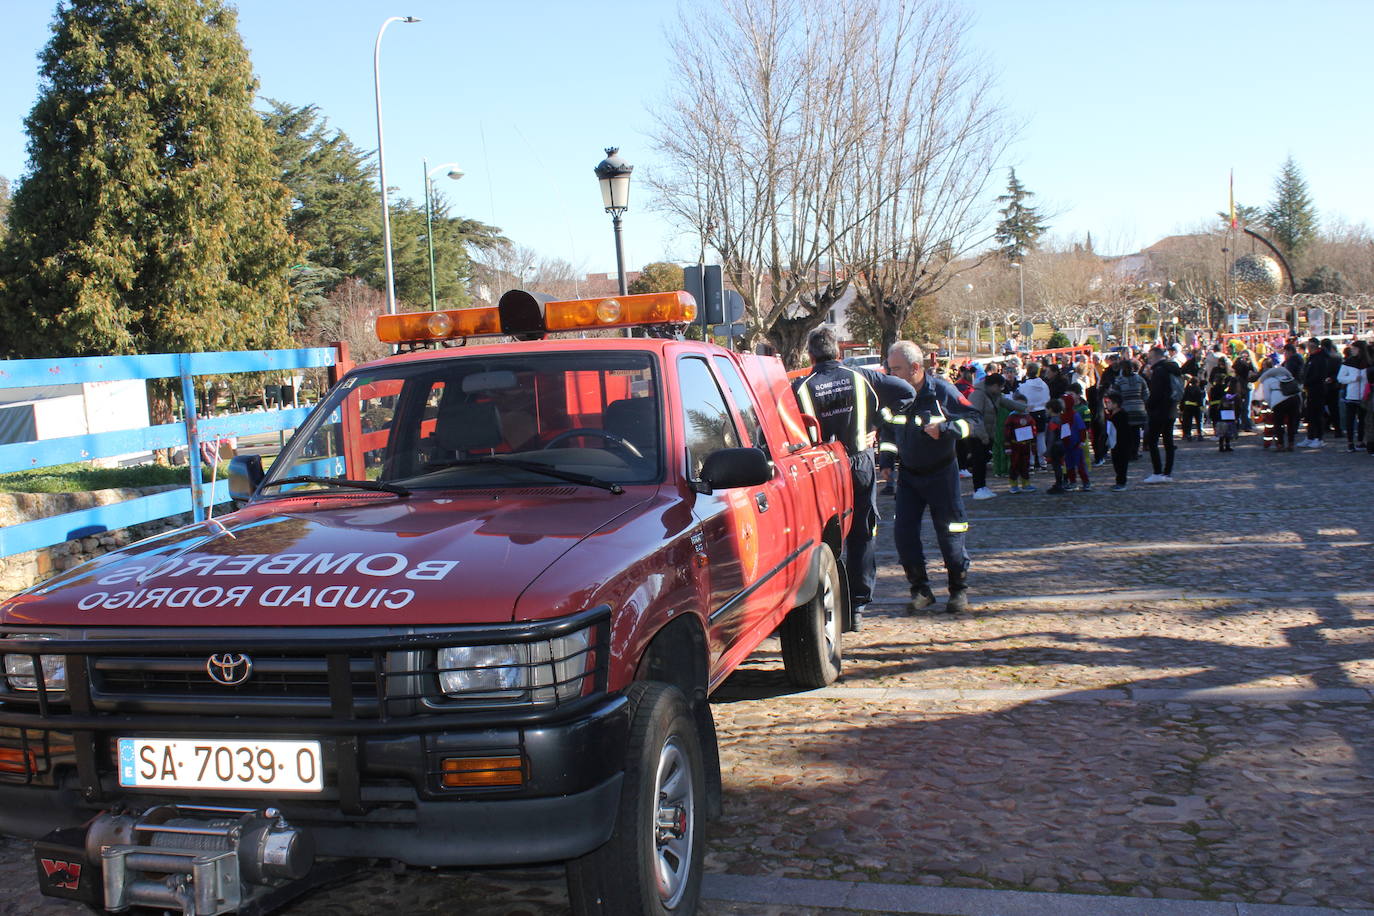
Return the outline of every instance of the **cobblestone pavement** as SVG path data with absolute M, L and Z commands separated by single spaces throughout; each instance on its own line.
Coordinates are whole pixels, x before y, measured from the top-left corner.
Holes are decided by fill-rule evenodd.
M 1111 493 L 1109 476 L 1094 468 L 1097 491 L 1058 496 L 1036 493 L 970 503 L 975 613 L 949 617 L 903 617 L 904 586 L 884 521 L 879 590 L 863 633 L 847 637 L 845 673 L 836 689 L 797 695 L 783 679 L 776 643 L 767 643 L 718 693 L 714 707 L 722 747 L 727 813 L 711 830 L 707 869 L 716 873 L 876 883 L 1338 907 L 1374 907 L 1374 501 L 1369 497 L 1374 458 L 1341 450 L 1272 454 L 1246 435 L 1232 454 L 1220 454 L 1205 442 L 1180 448 L 1174 483 Z M 513 872 L 371 874 L 295 905 L 292 914 L 419 913 L 554 914 L 566 908 L 559 869 Z M 28 853 L 15 842 L 0 842 L 0 914 L 78 912 L 58 902 L 34 903 Z M 842 911 L 706 902 L 701 912 L 815 915 Z M 1136 481 L 1150 472 L 1146 458 L 1131 467 Z

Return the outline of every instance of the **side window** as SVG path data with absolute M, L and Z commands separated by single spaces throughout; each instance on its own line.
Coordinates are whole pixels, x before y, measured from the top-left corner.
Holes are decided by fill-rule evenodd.
M 728 388 L 737 408 L 744 425 L 746 443 L 769 453 L 769 448 L 753 397 L 746 384 L 733 363 L 726 357 L 716 356 L 714 360 L 717 372 Z
M 722 393 L 705 359 L 687 356 L 679 361 L 679 386 L 684 414 L 682 419 L 686 440 L 689 476 L 698 478 L 706 456 L 717 449 L 740 446 L 740 439 Z

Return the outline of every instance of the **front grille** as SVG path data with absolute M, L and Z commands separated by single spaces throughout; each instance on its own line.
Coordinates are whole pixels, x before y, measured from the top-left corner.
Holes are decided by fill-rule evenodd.
M 207 653 L 177 655 L 127 656 L 95 656 L 89 659 L 92 702 L 97 709 L 133 711 L 167 711 L 172 708 L 187 709 L 188 703 L 203 704 L 205 712 L 297 714 L 328 714 L 330 707 L 329 663 L 325 655 L 271 654 L 252 654 L 252 672 L 242 684 L 227 686 L 212 679 L 207 669 Z M 348 689 L 357 713 L 375 709 L 380 699 L 377 660 L 370 654 L 353 654 L 348 657 Z
M 25 692 L 8 689 L 0 676 L 0 725 L 31 725 L 35 714 L 54 724 L 79 721 L 97 724 L 105 715 L 175 717 L 177 731 L 189 717 L 217 719 L 219 727 L 251 729 L 258 723 L 270 731 L 299 719 L 329 720 L 330 731 L 355 723 L 362 730 L 392 731 L 396 718 L 427 720 L 424 728 L 441 728 L 440 718 L 461 713 L 471 721 L 511 722 L 513 717 L 537 718 L 606 688 L 608 671 L 609 609 L 605 605 L 557 620 L 440 628 L 295 628 L 258 631 L 224 628 L 180 631 L 102 630 L 56 634 L 40 643 L 43 655 L 64 656 L 68 685 Z M 461 654 L 441 667 L 437 660 L 446 647 L 512 646 L 520 657 L 504 652 Z M 0 634 L 0 653 L 38 654 L 38 645 L 19 634 Z M 248 656 L 252 667 L 246 678 L 237 666 L 212 678 L 212 656 Z M 483 669 L 508 668 L 518 685 Z

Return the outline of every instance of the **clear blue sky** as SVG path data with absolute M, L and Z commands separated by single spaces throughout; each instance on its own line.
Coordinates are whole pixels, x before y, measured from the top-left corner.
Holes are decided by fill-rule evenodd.
M 1291 153 L 1302 168 L 1322 218 L 1374 223 L 1373 55 L 1367 49 L 1374 27 L 1374 1 L 1310 0 L 1305 3 L 1162 0 L 1143 4 L 1105 0 L 974 0 L 970 46 L 995 68 L 1005 105 L 1024 125 L 1008 161 L 1054 217 L 1052 232 L 1066 237 L 1091 232 L 1099 251 L 1127 252 L 1194 225 L 1226 205 L 1228 170 L 1234 167 L 1238 202 L 1267 202 L 1278 166 Z M 497 224 L 514 240 L 592 271 L 614 271 L 611 232 L 591 170 L 611 144 L 643 173 L 655 165 L 645 132 L 668 75 L 664 31 L 675 23 L 676 0 L 641 0 L 609 6 L 557 0 L 505 0 L 499 3 L 420 0 L 239 0 L 240 27 L 265 97 L 314 105 L 364 149 L 376 147 L 371 55 L 377 28 L 388 15 L 418 15 L 422 24 L 392 24 L 383 41 L 383 90 L 388 178 L 404 197 L 422 195 L 422 163 L 460 162 L 468 175 L 458 183 L 437 179 L 458 212 Z M 37 53 L 46 42 L 55 4 L 44 0 L 3 0 L 0 60 L 0 176 L 21 176 L 27 164 L 22 120 L 37 97 Z M 695 245 L 651 211 L 641 182 L 626 218 L 627 263 L 632 268 L 656 259 L 695 257 Z

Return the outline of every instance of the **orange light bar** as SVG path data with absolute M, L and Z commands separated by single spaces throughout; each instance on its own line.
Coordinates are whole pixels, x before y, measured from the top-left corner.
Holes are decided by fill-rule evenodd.
M 381 315 L 376 320 L 376 332 L 379 340 L 388 343 L 400 343 L 434 341 L 464 337 L 501 334 L 499 310 L 495 307 L 485 307 L 427 312 L 404 313 L 393 315 Z
M 510 786 L 521 786 L 524 780 L 523 762 L 521 756 L 503 756 L 501 757 L 445 758 L 441 764 L 441 779 L 443 787 L 452 788 Z
M 697 308 L 694 298 L 684 291 L 614 297 L 553 301 L 545 305 L 545 327 L 549 332 L 621 327 L 636 325 L 691 322 L 696 318 Z

